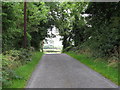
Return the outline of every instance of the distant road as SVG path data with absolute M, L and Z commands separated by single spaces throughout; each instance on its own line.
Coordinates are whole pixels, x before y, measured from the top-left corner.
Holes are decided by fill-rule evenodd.
M 96 72 L 92 70 L 78 61 L 65 54 L 45 54 L 40 61 L 36 69 L 33 73 L 31 78 L 28 82 L 27 88 L 117 88 L 117 86 L 102 76 Z
M 43 49 L 44 53 L 47 54 L 61 54 L 61 51 L 63 50 L 59 49 Z

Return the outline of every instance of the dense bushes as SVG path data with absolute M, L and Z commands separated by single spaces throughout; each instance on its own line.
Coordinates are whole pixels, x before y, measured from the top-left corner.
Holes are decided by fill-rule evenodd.
M 118 53 L 119 55 L 120 41 L 120 29 L 119 25 L 120 19 L 120 6 L 119 8 L 120 3 L 91 3 L 86 11 L 86 13 L 90 14 L 92 15 L 86 18 L 89 25 L 91 25 L 91 27 L 87 28 L 86 27 L 89 37 L 84 43 L 84 45 L 89 46 L 87 47 L 91 48 L 91 51 L 93 51 L 94 56 L 101 57 L 111 57 L 116 56 L 118 59 L 119 57 Z M 103 8 L 104 6 L 104 10 Z
M 79 14 L 75 16 L 74 20 L 73 21 L 73 25 L 71 21 L 72 28 L 73 27 L 70 32 L 70 29 L 68 27 L 68 30 L 69 32 L 67 32 L 68 34 L 66 41 L 66 43 L 70 42 L 72 39 L 72 43 L 64 49 L 66 51 L 70 50 L 72 51 L 75 49 L 69 49 L 69 47 L 73 46 L 73 48 L 77 48 L 76 50 L 79 52 L 89 53 L 90 54 L 94 57 L 99 58 L 108 58 L 108 61 L 111 62 L 120 62 L 120 25 L 119 27 L 120 21 L 120 2 L 101 2 L 103 3 L 97 2 L 90 2 L 88 5 L 88 6 L 84 12 L 79 12 Z M 80 23 L 83 21 L 85 23 Z M 81 13 L 81 17 L 80 15 Z
M 12 84 L 11 80 L 14 79 L 21 79 L 23 78 L 16 74 L 16 72 L 14 71 L 17 67 L 21 67 L 20 66 L 25 64 L 30 61 L 31 61 L 31 57 L 32 55 L 30 50 L 26 49 L 22 49 L 20 50 L 13 50 L 7 51 L 0 55 L 0 56 L 2 59 L 2 79 L 1 78 L 0 80 L 2 80 L 2 82 L 3 87 L 6 87 L 10 85 L 11 84 Z

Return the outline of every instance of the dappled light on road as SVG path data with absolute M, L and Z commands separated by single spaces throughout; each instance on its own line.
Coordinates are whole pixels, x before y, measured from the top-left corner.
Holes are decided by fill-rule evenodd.
M 61 54 L 62 50 L 60 49 L 43 49 L 44 53 L 47 54 Z

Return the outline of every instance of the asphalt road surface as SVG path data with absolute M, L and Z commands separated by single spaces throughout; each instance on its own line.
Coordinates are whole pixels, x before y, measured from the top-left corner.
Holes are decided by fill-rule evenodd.
M 37 67 L 36 68 L 27 84 L 26 88 L 117 88 L 117 86 L 110 81 L 99 74 L 78 61 L 65 54 L 44 54 Z

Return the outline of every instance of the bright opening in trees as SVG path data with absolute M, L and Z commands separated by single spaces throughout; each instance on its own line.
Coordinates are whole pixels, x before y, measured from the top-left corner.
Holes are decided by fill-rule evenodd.
M 63 47 L 62 42 L 61 38 L 62 40 L 62 38 L 59 34 L 59 30 L 54 26 L 50 29 L 48 29 L 48 36 L 49 37 L 45 38 L 43 48 L 44 53 L 61 53 L 62 47 Z

